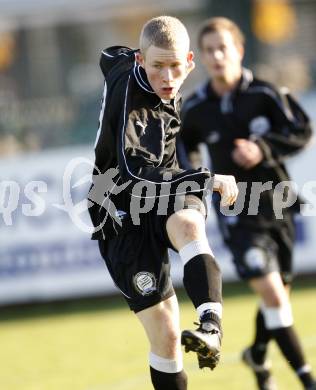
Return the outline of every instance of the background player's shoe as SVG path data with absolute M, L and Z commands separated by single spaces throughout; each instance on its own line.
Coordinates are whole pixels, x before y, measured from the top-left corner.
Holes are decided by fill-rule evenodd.
M 277 386 L 272 375 L 270 369 L 271 365 L 267 360 L 261 365 L 255 363 L 252 357 L 250 348 L 248 348 L 243 351 L 242 355 L 242 359 L 245 364 L 252 370 L 256 378 L 257 384 L 259 390 L 277 390 Z
M 195 330 L 183 330 L 181 338 L 181 342 L 185 347 L 185 352 L 193 351 L 197 353 L 199 368 L 203 368 L 207 367 L 213 370 L 218 364 L 220 357 L 220 351 L 222 334 L 220 324 L 220 320 L 218 316 L 211 312 L 208 312 L 201 316 L 199 327 Z

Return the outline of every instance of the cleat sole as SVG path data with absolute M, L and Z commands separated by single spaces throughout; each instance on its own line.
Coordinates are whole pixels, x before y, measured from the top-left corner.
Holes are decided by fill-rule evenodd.
M 210 368 L 212 371 L 216 367 L 219 361 L 220 357 L 220 351 L 216 347 L 212 348 L 208 345 L 202 340 L 198 338 L 193 334 L 189 331 L 183 331 L 181 338 L 181 343 L 185 348 L 185 352 L 193 352 L 197 353 L 198 363 L 200 369 L 206 368 Z

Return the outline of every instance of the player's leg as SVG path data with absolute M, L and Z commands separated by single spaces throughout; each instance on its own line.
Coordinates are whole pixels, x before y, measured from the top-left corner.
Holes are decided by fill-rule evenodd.
M 175 295 L 153 306 L 136 313 L 146 332 L 150 344 L 149 363 L 152 382 L 155 390 L 187 390 L 187 377 L 183 369 L 182 354 L 180 342 L 180 336 L 179 313 L 177 300 Z
M 268 329 L 266 328 L 264 318 L 260 305 L 257 310 L 255 321 L 255 334 L 252 346 L 251 347 L 251 355 L 253 359 L 256 364 L 260 365 L 264 364 L 266 359 L 267 351 L 268 344 L 272 337 Z
M 234 224 L 226 226 L 227 233 L 225 239 L 232 252 L 235 265 L 240 278 L 248 282 L 254 280 L 260 280 L 266 278 L 266 275 L 279 269 L 276 259 L 275 252 L 276 245 L 265 231 L 256 230 L 244 224 L 242 220 Z M 272 337 L 270 330 L 266 327 L 264 316 L 260 305 L 257 310 L 255 322 L 255 336 L 252 345 L 245 349 L 242 354 L 242 359 L 252 371 L 256 379 L 258 389 L 263 390 L 273 390 L 277 388 L 270 369 L 270 364 L 267 359 L 267 347 L 269 342 Z
M 219 360 L 221 337 L 222 297 L 221 274 L 208 242 L 205 230 L 205 211 L 203 203 L 196 196 L 188 196 L 186 199 L 187 208 L 176 212 L 169 217 L 166 224 L 166 229 L 168 237 L 172 245 L 179 253 L 184 265 L 184 276 L 183 278 L 184 286 L 197 311 L 201 325 L 197 331 L 183 331 L 182 336 L 182 342 L 185 346 L 187 351 L 192 350 L 198 353 L 200 368 L 207 367 L 214 368 Z
M 305 389 L 310 389 L 316 383 L 311 374 L 310 366 L 307 365 L 299 339 L 293 325 L 293 316 L 289 296 L 279 273 L 273 272 L 264 277 L 251 280 L 250 284 L 254 291 L 261 296 L 263 302 L 262 309 L 266 327 L 270 331 L 271 335 L 275 340 L 284 356 L 296 373 Z
M 292 256 L 294 240 L 294 223 L 290 214 L 276 230 L 271 231 L 271 235 L 277 245 L 278 250 L 277 255 L 281 273 L 274 273 L 262 280 L 252 281 L 252 288 L 263 298 L 263 306 L 262 308 L 266 326 L 277 343 L 284 356 L 296 373 L 304 388 L 308 389 L 316 386 L 315 381 L 311 373 L 311 368 L 306 362 L 300 341 L 293 325 L 293 318 L 289 294 L 290 283 L 292 279 Z
M 120 235 L 107 242 L 99 241 L 100 253 L 104 259 L 113 280 L 124 296 L 131 310 L 135 312 L 145 328 L 151 347 L 149 357 L 149 363 L 152 382 L 155 390 L 187 390 L 187 379 L 182 367 L 182 359 L 180 345 L 180 336 L 178 306 L 170 278 L 170 266 L 168 257 L 167 246 L 157 238 L 154 220 L 145 217 L 143 223 L 140 228 Z

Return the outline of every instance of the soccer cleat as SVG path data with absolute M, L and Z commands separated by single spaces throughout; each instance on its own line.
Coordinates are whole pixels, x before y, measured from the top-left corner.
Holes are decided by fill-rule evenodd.
M 251 350 L 252 349 L 248 348 L 243 351 L 242 355 L 242 359 L 245 364 L 251 369 L 255 376 L 259 390 L 277 390 L 277 386 L 272 375 L 270 370 L 271 366 L 270 362 L 266 361 L 260 365 L 255 363 L 251 355 Z
M 213 370 L 218 364 L 220 357 L 220 351 L 222 334 L 219 324 L 219 318 L 212 313 L 208 313 L 201 317 L 199 327 L 195 330 L 183 330 L 181 338 L 181 342 L 185 347 L 185 352 L 193 351 L 197 353 L 199 368 L 209 368 Z

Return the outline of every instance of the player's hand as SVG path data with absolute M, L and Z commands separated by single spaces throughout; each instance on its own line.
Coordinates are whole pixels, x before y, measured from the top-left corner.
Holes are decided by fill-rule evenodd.
M 255 142 L 240 138 L 235 140 L 235 147 L 232 153 L 232 158 L 235 163 L 241 167 L 247 170 L 252 168 L 260 163 L 263 159 L 263 153 L 259 147 Z
M 220 175 L 216 174 L 215 173 L 214 178 L 213 190 L 219 192 L 221 195 L 221 206 L 228 206 L 232 205 L 236 201 L 238 194 L 238 189 L 234 176 L 228 175 Z

